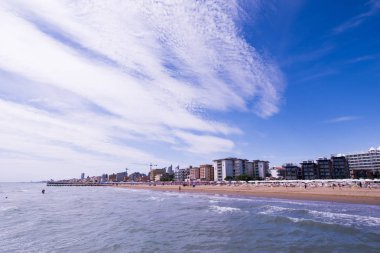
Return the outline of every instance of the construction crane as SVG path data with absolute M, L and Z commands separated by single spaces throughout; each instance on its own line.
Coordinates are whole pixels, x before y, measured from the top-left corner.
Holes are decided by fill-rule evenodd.
M 152 166 L 155 166 L 157 168 L 158 165 L 156 164 L 157 165 L 153 165 L 151 162 L 149 166 L 150 166 L 150 171 L 152 171 Z
M 156 164 L 148 163 L 150 164 L 142 163 L 132 163 L 130 164 L 138 165 L 142 165 L 149 166 L 151 172 L 153 166 L 157 168 L 158 165 Z

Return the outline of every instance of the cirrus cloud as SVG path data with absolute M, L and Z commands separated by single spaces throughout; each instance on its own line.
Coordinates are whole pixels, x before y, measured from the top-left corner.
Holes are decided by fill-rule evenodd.
M 169 162 L 170 157 L 158 157 L 154 151 L 140 147 L 137 143 L 157 142 L 176 151 L 179 144 L 196 153 L 209 154 L 234 152 L 235 145 L 229 136 L 242 133 L 238 125 L 226 124 L 222 118 L 213 119 L 206 116 L 205 111 L 219 111 L 227 114 L 236 110 L 255 113 L 264 119 L 277 112 L 283 84 L 282 75 L 275 63 L 261 57 L 254 47 L 246 42 L 239 29 L 239 16 L 244 9 L 237 2 L 201 1 L 115 1 L 29 1 L 25 2 L 13 1 L 0 3 L 0 23 L 5 24 L 0 32 L 0 67 L 4 83 L 0 89 L 1 129 L 3 141 L 0 148 L 5 152 L 14 152 L 17 161 L 28 158 L 38 162 L 38 166 L 46 159 L 78 159 L 78 165 L 91 167 L 99 164 L 119 167 L 128 160 L 132 162 L 153 161 Z M 6 166 L 11 166 L 12 160 L 8 157 Z

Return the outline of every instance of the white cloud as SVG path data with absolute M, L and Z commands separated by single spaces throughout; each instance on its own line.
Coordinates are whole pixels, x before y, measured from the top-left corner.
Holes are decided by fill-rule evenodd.
M 326 123 L 337 123 L 341 122 L 352 121 L 360 119 L 360 117 L 354 116 L 340 116 L 342 117 L 337 117 L 323 122 Z
M 263 59 L 241 36 L 236 22 L 240 9 L 237 3 L 212 1 L 203 2 L 181 1 L 154 2 L 148 1 L 31 1 L 23 2 L 13 1 L 0 3 L 0 23 L 5 24 L 0 31 L 0 69 L 30 81 L 29 91 L 19 85 L 29 102 L 17 102 L 19 90 L 8 90 L 6 99 L 15 102 L 0 101 L 2 122 L 0 130 L 5 141 L 0 146 L 3 150 L 18 152 L 40 162 L 46 159 L 75 159 L 89 166 L 95 166 L 95 162 L 85 163 L 92 159 L 103 165 L 116 157 L 119 162 L 109 162 L 115 166 L 126 161 L 134 162 L 158 160 L 166 162 L 164 158 L 160 158 L 131 144 L 121 143 L 116 140 L 132 140 L 138 142 L 159 142 L 176 148 L 183 143 L 190 152 L 206 154 L 233 152 L 234 144 L 229 135 L 243 132 L 237 127 L 223 123 L 223 119 L 206 118 L 200 111 L 220 111 L 227 112 L 235 110 L 252 111 L 262 117 L 268 117 L 277 112 L 283 82 L 281 74 L 276 65 Z M 42 91 L 39 96 L 32 90 L 36 87 Z M 52 108 L 60 113 L 48 112 Z M 36 110 L 35 105 L 44 107 Z
M 345 22 L 336 27 L 332 30 L 332 33 L 336 35 L 344 32 L 350 29 L 357 27 L 362 24 L 365 20 L 372 16 L 377 14 L 380 9 L 380 1 L 378 0 L 371 0 L 366 3 L 367 6 L 369 6 L 369 10 L 365 12 L 359 14 L 351 18 Z

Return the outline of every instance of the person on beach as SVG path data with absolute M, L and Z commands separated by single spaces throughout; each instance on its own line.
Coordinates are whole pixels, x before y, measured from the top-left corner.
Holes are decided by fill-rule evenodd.
M 181 186 L 179 186 L 179 191 L 181 191 Z
M 45 194 L 45 189 L 44 189 L 40 192 L 43 194 Z

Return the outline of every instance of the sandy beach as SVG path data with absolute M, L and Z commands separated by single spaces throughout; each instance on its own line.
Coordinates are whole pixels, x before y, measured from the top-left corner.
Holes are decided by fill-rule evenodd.
M 335 187 L 335 189 L 323 187 L 309 188 L 306 189 L 302 187 L 271 187 L 247 185 L 197 185 L 196 187 L 188 186 L 182 186 L 180 191 L 178 185 L 162 185 L 158 184 L 154 187 L 153 183 L 151 186 L 147 185 L 120 185 L 116 187 L 121 187 L 135 189 L 141 189 L 162 191 L 191 192 L 210 194 L 217 194 L 235 196 L 250 196 L 289 199 L 323 201 L 327 201 L 348 203 L 361 204 L 380 205 L 380 189 L 356 188 L 341 188 Z

